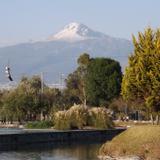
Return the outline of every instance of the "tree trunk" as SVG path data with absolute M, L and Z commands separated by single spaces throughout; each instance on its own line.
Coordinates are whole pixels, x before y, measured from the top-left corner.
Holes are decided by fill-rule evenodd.
M 156 123 L 158 126 L 159 122 L 159 115 L 157 113 L 156 118 Z
M 22 123 L 21 118 L 18 118 L 18 122 L 20 126 Z
M 41 111 L 40 116 L 40 120 L 43 121 L 44 119 L 43 115 L 43 111 Z
M 85 88 L 83 86 L 83 95 L 84 97 L 83 104 L 85 108 L 87 107 L 86 102 L 87 101 L 86 98 Z
M 152 113 L 151 113 L 150 117 L 152 124 L 153 125 L 154 125 L 154 121 Z
M 10 122 L 12 125 L 13 123 L 13 119 L 11 117 Z

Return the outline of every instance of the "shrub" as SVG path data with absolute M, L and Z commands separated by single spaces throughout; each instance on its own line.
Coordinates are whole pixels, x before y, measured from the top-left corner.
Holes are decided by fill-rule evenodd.
M 108 115 L 107 110 L 108 109 L 104 108 L 98 107 L 100 108 L 94 107 L 93 109 L 92 107 L 89 111 L 88 124 L 88 125 L 92 126 L 96 128 L 103 129 L 112 128 L 114 125 L 111 119 Z
M 25 125 L 26 128 L 33 129 L 40 129 L 51 128 L 53 125 L 54 124 L 50 121 L 37 121 L 33 122 L 30 122 Z
M 88 114 L 88 109 L 81 105 L 75 105 L 71 107 L 67 112 L 67 114 L 70 120 L 70 124 L 72 129 L 76 128 L 78 129 L 82 129 L 85 125 L 86 127 Z
M 90 109 L 86 108 L 82 105 L 73 105 L 69 110 L 65 111 L 59 111 L 54 114 L 54 119 L 55 129 L 65 130 L 66 129 L 84 129 L 82 128 L 88 125 L 92 127 L 101 129 L 105 129 L 113 127 L 113 123 L 108 115 L 107 110 L 104 108 L 95 108 L 97 107 Z
M 54 124 L 55 129 L 64 130 L 65 130 L 72 128 L 70 126 L 70 121 L 68 116 L 67 115 L 67 111 L 59 111 L 55 113 L 54 116 L 54 122 L 55 126 Z

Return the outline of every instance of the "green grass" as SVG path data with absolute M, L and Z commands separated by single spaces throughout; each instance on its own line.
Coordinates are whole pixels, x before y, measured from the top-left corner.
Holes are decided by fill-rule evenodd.
M 25 128 L 32 129 L 44 129 L 51 128 L 53 125 L 54 124 L 50 121 L 36 121 L 32 122 L 28 122 L 25 126 Z
M 147 158 L 150 159 L 160 159 L 160 126 L 157 126 L 148 125 L 144 126 L 138 126 L 132 127 L 128 129 L 124 132 L 117 136 L 110 142 L 105 143 L 100 149 L 99 154 L 102 155 L 117 156 L 136 155 L 141 157 L 145 159 Z

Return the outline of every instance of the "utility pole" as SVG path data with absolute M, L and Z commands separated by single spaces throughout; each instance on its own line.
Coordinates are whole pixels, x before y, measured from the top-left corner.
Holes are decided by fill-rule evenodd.
M 63 82 L 64 78 L 64 74 L 60 74 L 60 89 L 63 89 L 63 85 L 64 87 Z
M 41 79 L 41 95 L 40 96 L 41 100 L 40 98 L 41 109 L 41 113 L 40 118 L 42 122 L 43 119 L 43 113 L 42 106 L 43 108 L 42 104 L 43 100 L 44 86 L 44 79 L 43 72 L 41 72 L 41 77 L 40 75 Z
M 41 73 L 41 94 L 43 94 L 44 90 L 44 75 L 42 71 Z

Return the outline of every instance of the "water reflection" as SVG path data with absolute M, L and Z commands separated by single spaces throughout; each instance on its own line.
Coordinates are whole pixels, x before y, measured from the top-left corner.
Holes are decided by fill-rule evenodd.
M 0 128 L 0 135 L 3 134 L 13 134 L 20 133 L 24 133 L 26 132 L 22 129 L 16 128 Z
M 100 147 L 102 143 L 97 143 L 93 144 L 72 144 L 53 146 L 55 147 L 50 148 L 42 147 L 38 149 L 32 149 L 28 148 L 22 151 L 6 152 L 2 152 L 0 155 L 0 160 L 97 160 L 97 152 Z

